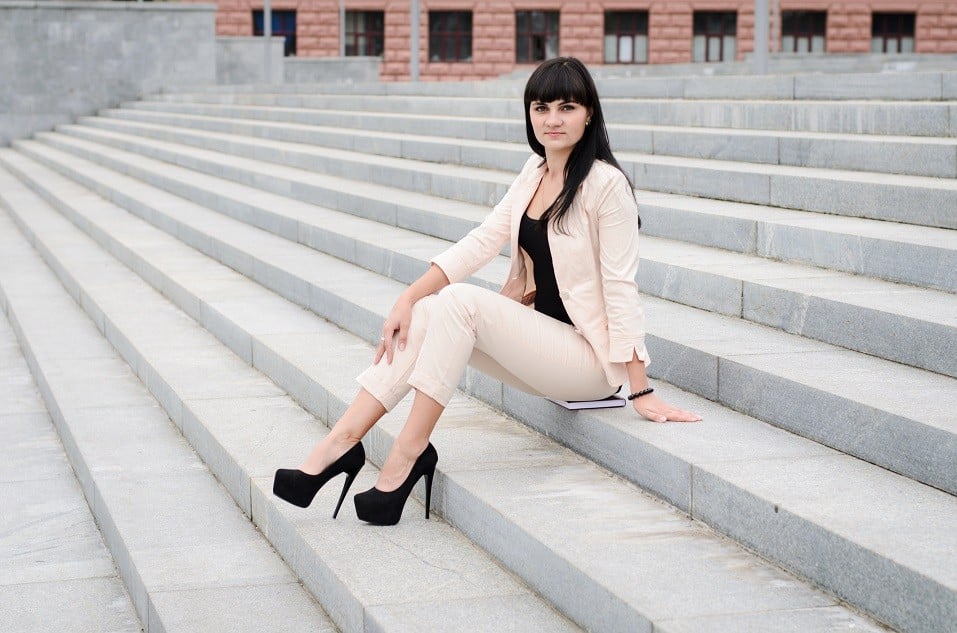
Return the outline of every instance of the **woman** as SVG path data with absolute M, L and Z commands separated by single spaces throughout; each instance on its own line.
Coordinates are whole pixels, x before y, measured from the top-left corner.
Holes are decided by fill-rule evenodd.
M 699 421 L 701 417 L 669 405 L 653 394 L 645 370 L 649 359 L 644 343 L 643 315 L 635 279 L 638 263 L 638 214 L 632 186 L 612 155 L 594 81 L 582 63 L 574 58 L 556 58 L 541 64 L 527 82 L 524 99 L 528 142 L 534 152 L 504 197 L 482 224 L 431 262 L 430 268 L 399 297 L 386 320 L 372 366 L 357 378 L 363 388 L 324 440 L 318 444 L 298 470 L 277 470 L 273 493 L 289 502 L 305 508 L 326 481 L 344 472 L 347 476 L 334 516 L 365 459 L 361 437 L 413 388 L 416 392 L 407 422 L 397 437 L 373 488 L 354 497 L 358 518 L 376 524 L 397 524 L 408 496 L 419 477 L 426 476 L 426 514 L 428 518 L 432 478 L 438 457 L 428 438 L 451 397 L 467 364 L 529 393 L 566 400 L 589 400 L 610 397 L 627 381 L 632 392 L 629 398 L 636 412 L 651 421 Z M 459 282 L 493 259 L 507 242 L 511 244 L 512 261 L 510 275 L 500 294 Z

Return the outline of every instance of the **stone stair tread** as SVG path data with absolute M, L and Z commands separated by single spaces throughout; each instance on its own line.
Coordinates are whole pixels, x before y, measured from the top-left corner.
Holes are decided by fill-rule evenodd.
M 859 274 L 873 274 L 899 281 L 929 285 L 956 292 L 957 286 L 947 263 L 951 259 L 957 260 L 957 239 L 951 230 L 888 223 L 874 220 L 831 216 L 675 195 L 637 191 L 638 199 L 646 219 L 645 231 L 656 235 L 655 213 L 682 213 L 677 222 L 666 220 L 659 224 L 658 232 L 675 224 L 685 226 L 680 236 L 712 245 L 748 252 L 758 251 L 776 257 L 790 257 Z M 368 214 L 375 219 L 421 231 L 447 239 L 457 239 L 483 218 L 489 207 L 443 199 L 441 203 L 420 194 L 399 189 L 374 190 L 362 197 L 352 197 L 354 182 L 313 178 L 292 170 L 292 182 L 307 186 L 315 181 L 329 182 L 335 197 L 348 195 L 347 199 L 332 200 L 328 204 L 348 209 L 358 206 L 375 207 Z M 794 230 L 802 238 L 828 245 L 824 250 L 795 247 Z M 428 219 L 420 209 L 431 208 L 431 213 L 466 222 L 452 223 Z M 72 138 L 60 139 L 74 147 L 94 147 Z M 283 194 L 288 190 L 257 182 L 256 189 L 268 188 Z M 141 156 L 112 149 L 135 163 Z M 689 217 L 699 224 L 690 233 L 686 225 Z M 753 234 L 750 242 L 737 236 L 742 232 Z M 896 263 L 903 257 L 912 263 L 907 267 Z M 394 202 L 409 204 L 404 208 L 393 206 Z M 252 190 L 248 195 L 259 196 L 259 190 Z M 256 162 L 248 164 L 248 170 L 254 170 Z M 745 226 L 735 228 L 734 221 Z
M 957 138 L 943 138 L 897 135 L 855 134 L 851 133 L 700 127 L 676 125 L 636 124 L 616 122 L 607 124 L 613 138 L 615 131 L 623 130 L 651 132 L 696 134 L 724 138 L 735 136 L 763 138 L 781 138 L 807 140 L 827 140 L 868 143 L 911 143 L 922 146 L 957 147 Z M 222 115 L 175 113 L 187 118 L 199 120 L 252 121 L 271 127 L 289 127 L 293 129 L 317 129 L 344 132 L 343 128 L 336 128 L 319 125 L 229 117 L 224 114 L 241 114 L 245 112 L 260 112 L 321 113 L 378 116 L 392 116 L 387 113 L 375 112 L 360 112 L 352 110 L 320 110 L 307 108 L 230 105 L 221 105 Z M 150 114 L 173 114 L 159 109 L 170 106 L 168 102 L 144 100 L 135 102 L 124 102 L 120 108 L 102 110 L 99 115 L 106 116 L 120 115 L 129 110 Z M 448 137 L 440 136 L 434 137 L 399 133 L 375 132 L 359 128 L 351 129 L 347 133 L 368 136 L 415 140 L 421 139 L 448 142 Z M 409 113 L 400 115 L 404 118 L 454 121 L 475 119 L 479 117 L 444 115 L 422 115 Z M 510 148 L 514 143 L 486 141 L 475 139 L 455 139 L 458 144 Z M 524 125 L 515 119 L 481 117 L 480 120 L 490 124 L 503 125 Z
M 874 185 L 888 185 L 945 191 L 957 191 L 957 180 L 896 174 L 882 174 L 849 170 L 755 163 L 650 154 L 620 150 L 615 156 L 623 163 L 704 169 L 731 173 L 802 177 Z M 412 169 L 417 172 L 466 177 L 503 184 L 510 184 L 515 175 L 498 170 L 457 165 L 447 165 L 405 158 L 395 158 L 388 156 L 373 156 L 367 153 L 218 132 L 179 127 L 166 124 L 136 123 L 111 118 L 109 123 L 129 129 L 175 130 L 177 134 L 198 139 L 217 139 L 248 146 L 272 148 L 276 150 L 337 158 L 361 163 L 365 162 Z M 131 138 L 123 133 L 117 133 L 101 128 L 95 128 L 97 134 L 122 138 Z M 71 126 L 62 126 L 66 131 Z
M 636 193 L 640 210 L 643 205 L 661 205 L 668 208 L 723 217 L 729 217 L 852 235 L 858 237 L 957 251 L 957 236 L 953 230 L 915 225 L 908 225 L 871 219 L 831 215 L 751 204 L 702 198 L 678 194 L 646 191 L 638 189 Z M 275 164 L 203 150 L 201 155 L 221 164 L 242 166 L 251 171 L 262 172 L 267 170 L 294 183 L 321 183 L 335 190 L 345 192 L 355 188 L 353 183 L 348 180 Z M 434 206 L 436 198 L 424 194 L 363 182 L 363 194 L 381 201 L 407 201 L 414 206 Z M 442 211 L 460 218 L 470 218 L 480 221 L 490 211 L 488 206 L 441 198 Z M 58 142 L 84 147 L 84 138 L 58 136 Z M 188 155 L 198 155 L 196 148 L 164 144 Z M 38 139 L 51 138 L 50 133 L 37 134 Z M 132 157 L 137 154 L 111 148 Z M 155 145 L 163 142 L 149 141 Z
M 539 615 L 539 623 L 550 630 L 579 630 L 549 608 L 456 532 L 434 521 L 427 524 L 406 519 L 407 529 L 371 534 L 369 528 L 354 521 L 331 522 L 326 515 L 337 493 L 330 485 L 306 514 L 271 497 L 272 474 L 279 462 L 301 458 L 302 447 L 319 439 L 312 419 L 266 377 L 254 370 L 128 270 L 124 283 L 100 284 L 95 272 L 78 275 L 75 282 L 110 324 L 107 329 L 129 340 L 131 357 L 148 386 L 162 397 L 164 408 L 181 411 L 178 422 L 190 443 L 204 447 L 203 456 L 235 497 L 231 469 L 239 469 L 246 484 L 244 497 L 235 500 L 251 512 L 250 479 L 256 476 L 260 507 L 267 498 L 270 513 L 290 515 L 287 525 L 272 522 L 265 531 L 285 529 L 293 522 L 314 532 L 321 529 L 325 542 L 323 549 L 306 553 L 286 548 L 282 553 L 294 564 L 309 554 L 327 564 L 348 588 L 358 605 L 335 604 L 342 623 L 350 630 L 364 630 L 362 607 L 387 607 L 411 602 L 403 589 L 420 589 L 419 599 L 451 601 L 474 599 L 463 611 L 491 611 L 501 618 L 507 615 L 497 601 L 501 595 Z M 253 536 L 258 533 L 234 505 L 231 515 L 218 502 L 201 493 L 192 472 L 209 474 L 194 455 L 191 469 L 185 463 L 160 474 L 155 465 L 135 477 L 106 483 L 106 491 L 128 496 L 150 481 L 149 491 L 180 490 L 181 505 L 163 516 L 177 525 L 194 526 L 196 518 L 212 513 L 235 516 Z M 0 173 L 6 202 L 17 209 L 32 201 L 29 226 L 71 272 L 73 260 L 122 266 L 88 239 L 71 239 L 69 251 L 57 249 L 58 235 L 69 234 L 70 224 L 11 182 Z M 141 541 L 130 542 L 130 550 L 147 549 L 144 555 L 165 570 L 177 563 L 189 567 L 200 546 L 181 547 L 182 542 L 199 542 L 162 524 Z M 203 546 L 202 565 L 209 567 L 208 555 L 221 562 L 218 567 L 245 567 L 262 570 L 267 565 L 252 543 L 241 542 L 243 559 L 217 545 L 228 533 Z M 198 353 L 210 363 L 183 351 L 153 344 L 150 330 L 184 332 L 188 338 L 206 337 L 206 343 Z M 167 587 L 161 574 L 142 573 L 145 582 L 157 583 L 157 590 L 184 590 L 183 584 Z M 359 491 L 374 484 L 374 475 L 366 471 L 355 486 Z M 146 518 L 138 515 L 118 524 L 120 529 L 136 526 Z M 226 461 L 209 446 L 209 437 L 230 455 Z M 138 297 L 135 307 L 121 308 L 132 289 Z M 416 621 L 426 627 L 421 610 L 417 619 L 398 622 L 400 629 Z M 304 619 L 298 626 L 318 630 L 315 619 Z M 149 445 L 164 454 L 160 440 L 152 436 Z M 141 493 L 149 507 L 158 507 L 158 500 Z M 313 572 L 311 590 L 329 592 L 315 584 L 318 574 Z M 356 556 L 365 551 L 365 557 L 357 560 L 343 554 L 347 551 Z M 382 565 L 389 558 L 397 564 Z M 193 530 L 209 528 L 205 523 Z M 317 525 L 319 515 L 326 520 Z
M 230 101 L 275 98 L 286 98 L 304 103 L 326 101 L 348 103 L 358 105 L 372 104 L 382 108 L 388 108 L 393 102 L 377 94 L 318 94 L 314 92 L 256 92 L 244 91 L 229 93 L 195 91 L 191 92 L 172 92 L 152 95 L 150 99 L 173 102 L 208 99 Z M 665 97 L 661 98 L 608 96 L 601 100 L 610 104 L 642 102 L 669 105 L 679 103 L 743 103 L 765 105 L 791 104 L 796 105 L 829 105 L 837 103 L 843 106 L 878 105 L 893 105 L 912 106 L 935 105 L 947 107 L 949 102 L 937 102 L 922 100 L 900 99 L 842 99 L 838 101 L 827 99 L 811 99 L 789 100 L 753 98 L 738 99 L 722 98 L 690 99 L 682 97 Z M 517 97 L 517 94 L 489 96 L 457 95 L 440 95 L 439 100 L 461 104 L 474 104 L 478 106 L 501 105 L 509 97 Z M 436 95 L 406 94 L 400 96 L 413 104 L 431 103 L 437 99 Z M 521 105 L 508 103 L 508 107 L 521 109 Z M 448 104 L 447 109 L 454 109 Z
M 607 119 L 637 122 L 681 122 L 691 120 L 683 125 L 707 127 L 729 127 L 739 122 L 753 129 L 800 129 L 904 135 L 957 137 L 951 102 L 868 100 L 802 100 L 792 101 L 749 99 L 744 101 L 723 99 L 640 98 L 602 98 L 603 108 Z M 453 108 L 459 113 L 466 111 L 493 118 L 522 119 L 523 108 L 519 99 L 460 97 L 443 98 L 438 102 L 432 97 L 408 96 L 400 100 L 383 99 L 381 95 L 300 95 L 257 93 L 218 94 L 198 93 L 159 94 L 153 99 L 176 102 L 297 107 L 316 109 L 347 109 L 404 113 L 445 114 Z M 850 120 L 840 114 L 851 106 L 866 115 Z M 740 116 L 745 113 L 760 113 L 760 116 Z
M 678 97 L 697 99 L 731 95 L 735 98 L 787 100 L 823 99 L 836 100 L 875 98 L 890 100 L 945 100 L 956 97 L 957 75 L 944 63 L 940 69 L 892 73 L 872 70 L 857 72 L 822 73 L 818 70 L 795 67 L 780 70 L 776 75 L 758 77 L 748 74 L 749 68 L 743 65 L 734 71 L 713 76 L 703 75 L 690 65 L 684 68 L 684 74 L 676 74 L 668 69 L 665 75 L 644 74 L 652 69 L 643 68 L 636 77 L 627 66 L 598 68 L 595 77 L 600 93 L 607 96 Z M 368 94 L 387 96 L 423 95 L 435 97 L 466 96 L 520 97 L 530 70 L 523 69 L 500 78 L 458 82 L 313 83 L 222 85 L 202 86 L 202 92 L 231 94 L 255 92 L 291 93 Z M 195 87 L 175 88 L 172 92 L 196 91 Z
M 639 186 L 667 191 L 799 209 L 957 229 L 957 215 L 951 211 L 957 200 L 957 180 L 951 179 L 798 167 L 701 159 L 620 153 L 625 172 L 633 172 L 633 181 Z M 270 163 L 288 165 L 319 173 L 349 176 L 462 201 L 493 204 L 499 200 L 514 177 L 513 171 L 456 165 L 449 166 L 416 159 L 379 156 L 345 150 L 330 150 L 300 143 L 273 141 L 152 124 L 140 124 L 135 135 L 106 131 L 103 127 L 111 125 L 109 118 L 95 126 L 61 126 L 56 128 L 64 133 L 148 153 L 173 151 L 170 145 L 156 145 L 161 138 L 164 143 L 212 148 L 230 154 L 251 154 Z M 741 180 L 728 176 L 735 173 Z M 843 187 L 841 197 L 836 192 Z
M 842 302 L 950 327 L 957 327 L 957 297 L 950 293 L 907 285 L 799 264 L 775 261 L 755 256 L 661 238 L 642 236 L 642 259 L 668 263 L 769 286 L 796 291 L 808 296 L 838 299 Z
M 910 225 L 871 219 L 824 214 L 744 203 L 703 198 L 678 194 L 637 190 L 639 209 L 643 203 L 654 204 L 665 204 L 672 208 L 692 211 L 699 213 L 811 228 L 823 231 L 850 234 L 854 236 L 901 242 L 918 245 L 957 250 L 957 237 L 953 230 L 917 225 Z
M 286 630 L 335 631 L 333 626 L 198 459 L 127 366 L 115 355 L 89 358 L 84 350 L 63 349 L 43 336 L 51 325 L 43 322 L 47 307 L 31 299 L 30 289 L 8 289 L 5 281 L 25 270 L 44 293 L 59 285 L 4 213 L 0 225 L 4 302 L 42 376 L 41 389 L 54 404 L 59 426 L 69 434 L 68 446 L 81 484 L 110 547 L 142 622 L 171 631 L 195 630 L 202 620 L 191 606 L 205 604 L 220 611 L 222 624 L 238 631 L 262 630 L 278 624 Z M 99 334 L 75 304 L 71 310 L 60 309 L 56 327 L 80 338 Z M 5 204 L 19 207 L 24 201 L 18 184 L 4 171 L 0 176 Z M 79 242 L 62 233 L 51 236 L 56 248 L 73 247 Z
M 490 131 L 487 121 L 466 125 L 452 117 L 445 118 L 431 129 L 409 129 L 410 120 L 397 115 L 376 125 L 352 113 L 328 113 L 287 109 L 286 117 L 265 107 L 246 113 L 214 108 L 175 111 L 160 107 L 150 110 L 138 108 L 102 110 L 97 117 L 80 117 L 79 124 L 110 128 L 113 120 L 167 124 L 175 126 L 233 133 L 441 163 L 456 163 L 474 167 L 516 170 L 528 155 L 523 121 L 498 121 Z M 779 134 L 747 130 L 738 135 L 733 129 L 672 127 L 648 125 L 622 125 L 609 128 L 616 150 L 711 159 L 735 160 L 745 163 L 762 163 L 822 167 L 827 160 L 829 167 L 871 172 L 909 174 L 919 176 L 953 178 L 957 173 L 957 140 L 929 138 L 925 144 L 921 137 L 896 137 L 884 140 L 874 135 L 859 144 L 854 135 L 788 132 Z M 308 112 L 313 112 L 314 121 L 307 121 Z
M 353 128 L 344 129 L 339 127 L 278 121 L 272 121 L 248 119 L 242 121 L 269 128 L 328 133 L 375 139 L 384 139 L 396 141 L 419 141 L 428 143 L 449 144 L 449 138 L 438 136 L 425 136 L 396 132 L 379 132 Z M 455 146 L 497 150 L 509 152 L 519 150 L 527 157 L 530 152 L 514 143 L 473 139 L 454 139 Z M 123 116 L 127 111 L 120 109 L 109 109 L 101 111 L 96 117 L 80 117 L 77 122 L 83 124 L 101 118 L 124 121 Z M 224 122 L 235 123 L 236 119 L 227 117 L 198 114 L 177 114 L 177 116 L 187 120 L 203 122 Z M 170 113 L 152 111 L 143 109 L 134 111 L 138 115 L 154 116 L 165 115 Z M 299 111 L 299 109 L 290 108 L 289 110 Z M 434 119 L 440 117 L 421 117 Z M 443 117 L 451 119 L 455 117 Z M 953 143 L 957 146 L 957 140 Z
M 854 481 L 865 487 L 878 487 L 901 488 L 905 491 L 899 496 L 890 496 L 886 507 L 860 509 L 870 517 L 870 521 L 860 520 L 872 525 L 883 525 L 882 519 L 894 505 L 915 495 L 926 497 L 915 511 L 931 508 L 930 512 L 947 517 L 957 512 L 957 501 L 953 497 L 875 467 L 844 456 L 808 441 L 758 423 L 743 416 L 729 412 L 711 403 L 704 403 L 697 399 L 691 404 L 686 403 L 688 395 L 672 390 L 679 396 L 674 398 L 679 405 L 690 408 L 709 407 L 708 420 L 712 411 L 718 412 L 718 419 L 732 420 L 728 427 L 721 425 L 716 429 L 703 428 L 709 425 L 679 426 L 672 427 L 678 435 L 657 439 L 671 451 L 697 454 L 690 463 L 696 468 L 708 472 L 712 470 L 720 472 L 725 464 L 743 463 L 756 464 L 753 468 L 762 469 L 768 479 L 784 487 L 797 485 L 803 478 L 791 471 L 786 478 L 781 476 L 781 470 L 788 468 L 789 463 L 801 463 L 802 459 L 816 456 L 836 462 L 843 460 L 853 462 L 852 473 L 839 482 L 834 482 L 836 489 L 854 491 L 853 486 L 843 484 Z M 336 260 L 320 256 L 310 258 L 312 262 L 299 268 L 324 271 L 322 277 L 339 280 L 343 292 L 350 287 L 357 296 L 367 287 L 363 278 L 371 277 L 370 273 L 356 270 Z M 633 435 L 643 435 L 646 430 L 649 436 L 661 435 L 668 436 L 667 427 L 652 425 L 647 429 L 634 429 L 633 417 L 629 420 L 626 413 L 612 412 L 615 423 L 622 426 L 631 426 Z M 276 341 L 286 341 L 288 346 L 301 350 L 305 347 L 300 336 L 280 337 L 258 336 L 254 329 L 248 333 L 269 346 L 282 345 Z M 946 550 L 951 547 L 945 523 L 938 525 L 934 519 L 926 523 L 918 522 L 923 528 L 930 524 L 939 530 L 944 549 L 940 550 L 936 559 L 941 565 L 946 566 Z M 799 514 L 806 511 L 813 515 L 814 494 L 808 494 L 799 499 L 794 508 L 784 507 L 787 511 Z M 389 298 L 397 292 L 393 291 L 384 298 L 378 297 L 374 299 L 381 314 L 387 310 Z M 755 449 L 752 437 L 765 436 L 765 447 Z M 856 524 L 846 525 L 837 519 L 838 529 L 853 533 Z M 909 556 L 898 551 L 888 556 L 896 561 Z M 914 526 L 913 513 L 900 518 L 910 526 Z M 893 548 L 908 548 L 908 542 L 893 542 Z M 921 565 L 925 563 L 923 550 L 915 554 Z M 290 244 L 286 251 L 291 253 L 302 249 Z M 357 368 L 368 359 L 363 356 L 355 361 Z M 356 347 L 345 342 L 333 347 Z M 773 493 L 760 492 L 761 496 L 775 497 Z M 886 539 L 876 547 L 889 547 Z M 852 534 L 841 533 L 842 538 L 853 538 Z M 720 457 L 715 456 L 716 450 L 725 451 Z M 330 347 L 327 336 L 322 347 Z M 747 486 L 750 479 L 735 485 Z M 479 421 L 478 426 L 485 428 L 485 421 Z M 697 431 L 703 431 L 703 437 L 697 437 Z M 944 583 L 952 583 L 952 579 L 946 578 Z M 703 502 L 696 497 L 696 505 Z M 819 515 L 814 520 L 824 521 Z M 193 210 L 189 216 L 194 216 L 197 212 Z M 757 434 L 755 429 L 765 429 Z M 264 242 L 271 236 L 263 236 Z M 267 321 L 276 322 L 278 317 Z
M 340 192 L 348 193 L 355 188 L 355 181 L 339 177 L 325 175 L 294 167 L 265 162 L 247 158 L 159 141 L 148 141 L 154 145 L 173 150 L 186 149 L 190 155 L 218 161 L 225 165 L 257 170 L 264 178 L 280 177 L 304 183 L 319 184 Z M 368 182 L 362 182 L 362 195 L 374 196 L 381 201 L 400 201 L 411 204 L 421 204 L 435 199 L 435 197 Z M 443 199 L 443 204 L 452 212 L 457 211 L 470 218 L 482 208 L 477 205 L 452 200 Z M 79 138 L 72 138 L 61 134 L 57 137 L 68 143 L 82 144 L 89 141 Z M 39 133 L 36 138 L 41 139 L 55 133 Z M 116 134 L 112 136 L 124 136 Z
M 771 261 L 758 257 L 646 236 L 643 241 L 643 261 L 670 265 L 674 271 L 695 270 L 706 274 L 706 280 L 717 276 L 734 282 L 734 313 L 724 313 L 741 316 L 741 283 L 750 282 L 762 288 L 777 289 L 801 295 L 804 303 L 813 298 L 874 311 L 873 316 L 885 315 L 908 320 L 909 327 L 920 328 L 923 324 L 944 329 L 957 327 L 957 298 L 952 294 L 804 266 Z M 335 233 L 343 244 L 335 245 L 331 238 L 315 238 L 337 255 L 355 261 L 356 248 L 367 249 L 387 244 L 392 251 L 417 260 L 424 267 L 430 258 L 447 247 L 447 242 L 347 214 L 318 207 L 174 166 L 164 165 L 152 159 L 116 151 L 126 165 L 138 165 L 145 170 L 165 170 L 169 176 L 208 190 L 221 198 L 258 204 L 273 216 L 281 218 L 268 225 L 258 221 L 258 226 L 300 243 L 310 243 L 303 231 Z M 898 359 L 953 375 L 953 369 L 947 369 L 951 354 L 945 338 L 941 341 L 926 340 L 937 336 L 917 328 L 911 336 L 921 336 Z M 103 169 L 102 182 L 117 182 L 123 179 L 114 172 L 75 157 L 77 173 L 92 174 Z M 497 279 L 504 277 L 508 264 L 501 256 L 480 277 L 493 289 Z M 52 148 L 36 146 L 35 150 L 68 162 L 72 159 Z M 176 196 L 157 191 L 149 196 L 164 198 L 166 206 L 183 204 Z M 789 331 L 795 332 L 806 326 L 796 320 Z M 812 314 L 808 329 L 818 327 Z M 677 294 L 665 297 L 690 302 Z M 882 349 L 871 347 L 863 351 L 878 353 Z M 200 213 L 195 221 L 201 224 L 204 216 Z
M 560 459 L 546 466 L 527 466 L 526 451 L 515 450 L 492 469 L 443 470 L 444 504 L 450 504 L 454 487 L 464 488 L 498 511 L 490 512 L 535 547 L 543 548 L 579 570 L 575 573 L 597 576 L 581 585 L 594 594 L 593 583 L 604 587 L 597 593 L 610 592 L 638 618 L 671 619 L 693 615 L 728 614 L 783 608 L 833 606 L 833 601 L 786 576 L 676 512 L 540 436 L 533 435 L 512 423 L 501 440 L 509 444 L 516 433 L 527 436 L 541 450 Z M 324 345 L 330 352 L 325 371 L 341 378 L 343 364 L 353 367 L 356 362 L 366 362 L 371 348 L 315 319 L 317 327 L 349 345 Z M 453 429 L 462 448 L 500 433 L 498 426 L 469 420 L 472 430 Z M 69 252 L 53 250 L 65 270 L 71 270 L 70 260 L 108 257 L 91 244 L 84 249 L 76 238 Z M 120 333 L 127 318 L 162 318 L 165 313 L 176 310 L 157 295 L 137 316 L 120 314 L 115 326 Z M 312 521 L 307 541 L 316 545 L 320 539 L 345 555 L 351 547 L 331 538 L 333 531 Z M 45 231 L 66 233 L 65 221 L 31 219 L 22 220 L 40 228 L 37 240 L 46 243 Z M 369 529 L 341 522 L 332 530 L 353 530 L 364 537 L 352 542 L 353 552 L 371 550 L 367 541 Z M 90 300 L 126 289 L 97 285 L 94 275 L 77 283 L 96 294 Z M 252 491 L 253 517 L 257 516 L 256 505 L 267 500 L 268 479 L 260 479 Z M 485 406 L 457 396 L 466 419 L 484 411 L 495 417 Z M 397 531 L 379 532 L 387 542 L 402 537 L 401 532 L 417 529 L 414 521 L 406 520 Z M 595 602 L 587 602 L 574 587 L 557 587 L 559 593 L 571 592 L 572 600 L 586 603 L 577 606 L 595 611 Z M 577 520 L 554 522 L 554 513 L 573 507 L 581 509 Z M 142 226 L 131 231 L 130 239 L 160 240 Z M 400 421 L 392 417 L 378 426 L 394 436 Z M 408 585 L 413 575 L 398 571 L 395 581 Z M 674 578 L 675 586 L 669 591 L 661 587 L 661 577 Z M 610 616 L 609 625 L 616 629 L 634 628 Z M 141 359 L 152 367 L 152 356 L 163 356 L 161 351 L 151 351 Z M 418 547 L 429 549 L 418 522 Z M 299 317 L 301 309 L 288 303 L 286 309 Z M 381 591 L 382 578 L 367 580 Z M 110 213 L 107 222 L 112 226 L 119 224 Z M 91 222 L 99 205 L 91 204 Z M 274 528 L 270 522 L 263 530 L 270 535 Z M 127 225 L 143 224 L 130 216 Z M 187 430 L 189 417 L 184 413 L 183 424 Z M 619 616 L 623 613 L 617 605 L 611 607 Z M 257 297 L 248 297 L 249 303 L 257 305 Z M 689 581 L 687 569 L 697 572 Z M 175 240 L 170 238 L 170 248 L 177 248 Z M 346 363 L 340 352 L 354 360 Z M 380 556 L 371 564 L 382 565 Z M 621 539 L 622 532 L 633 538 Z
M 7 318 L 0 313 L 0 437 L 3 443 L 4 458 L 0 466 L 0 497 L 3 507 L 0 523 L 0 615 L 6 629 L 26 633 L 75 630 L 96 633 L 131 633 L 143 630 L 74 474 L 72 467 Z

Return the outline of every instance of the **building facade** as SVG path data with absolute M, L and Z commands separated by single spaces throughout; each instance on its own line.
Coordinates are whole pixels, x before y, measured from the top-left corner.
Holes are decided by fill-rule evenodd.
M 534 0 L 419 0 L 420 79 L 474 79 L 498 76 L 556 55 L 574 55 L 589 64 L 645 64 L 740 61 L 753 50 L 754 0 L 611 0 L 589 1 Z M 856 53 L 957 53 L 957 1 L 893 0 L 832 1 L 828 0 L 771 0 L 771 50 L 801 54 Z M 410 0 L 342 0 L 346 18 L 340 28 L 340 0 L 271 0 L 273 34 L 286 36 L 286 54 L 304 56 L 369 55 L 382 56 L 381 78 L 385 80 L 407 80 L 410 76 Z M 262 0 L 217 0 L 217 35 L 262 34 Z

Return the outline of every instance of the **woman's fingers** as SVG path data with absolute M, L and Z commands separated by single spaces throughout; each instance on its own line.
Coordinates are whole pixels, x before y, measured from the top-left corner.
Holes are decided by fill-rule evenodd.
M 410 316 L 399 322 L 397 346 L 399 351 L 404 351 L 407 341 L 411 319 Z
M 638 413 L 650 421 L 661 423 L 669 421 L 680 422 L 696 422 L 702 420 L 701 416 L 672 406 L 663 401 L 652 396 L 646 396 L 647 403 L 635 403 L 635 408 Z
M 392 364 L 393 350 L 393 340 L 395 328 L 387 322 L 383 328 L 379 344 L 376 351 L 376 355 L 373 363 L 376 364 L 385 356 L 388 364 Z
M 667 418 L 669 421 L 682 422 L 693 422 L 702 421 L 702 416 L 679 409 L 675 409 L 667 414 Z

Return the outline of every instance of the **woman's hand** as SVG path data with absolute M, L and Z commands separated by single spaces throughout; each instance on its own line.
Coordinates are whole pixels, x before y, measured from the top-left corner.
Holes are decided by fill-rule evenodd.
M 661 423 L 669 421 L 680 422 L 695 422 L 703 420 L 701 416 L 693 413 L 682 410 L 667 403 L 653 394 L 647 394 L 632 400 L 633 408 L 645 418 L 651 421 Z
M 378 364 L 384 354 L 389 365 L 393 361 L 394 343 L 400 351 L 404 351 L 407 340 L 412 314 L 412 302 L 403 295 L 397 300 L 383 326 L 382 333 L 376 352 L 373 364 Z

